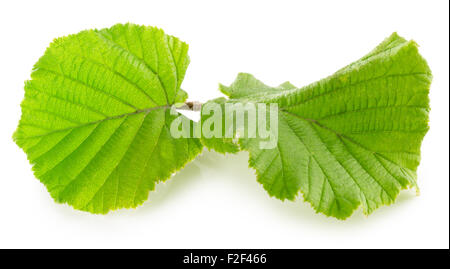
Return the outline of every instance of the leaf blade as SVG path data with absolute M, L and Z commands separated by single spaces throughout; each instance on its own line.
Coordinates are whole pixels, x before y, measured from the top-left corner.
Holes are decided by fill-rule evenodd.
M 348 218 L 361 204 L 365 214 L 369 214 L 382 205 L 392 204 L 401 190 L 410 187 L 416 187 L 416 169 L 420 162 L 420 148 L 421 142 L 428 129 L 429 98 L 428 94 L 432 76 L 428 65 L 419 53 L 415 42 L 405 40 L 394 33 L 368 54 L 357 61 L 341 69 L 331 76 L 302 88 L 296 88 L 288 83 L 275 87 L 269 87 L 248 74 L 240 74 L 230 87 L 221 86 L 220 90 L 230 97 L 230 102 L 278 103 L 279 135 L 276 149 L 259 149 L 259 143 L 262 139 L 241 137 L 239 141 L 240 148 L 249 152 L 249 166 L 256 170 L 258 180 L 270 195 L 282 199 L 294 200 L 300 192 L 316 211 L 340 219 Z
M 198 139 L 174 138 L 169 134 L 169 126 L 180 114 L 172 115 L 168 109 L 176 102 L 184 102 L 188 94 L 179 88 L 189 62 L 187 54 L 187 45 L 175 37 L 168 36 L 160 29 L 129 24 L 123 25 L 119 24 L 108 29 L 83 31 L 77 34 L 55 40 L 36 64 L 29 81 L 25 85 L 25 97 L 22 103 L 22 116 L 13 139 L 27 154 L 36 176 L 46 187 L 55 201 L 68 204 L 77 209 L 102 214 L 121 208 L 133 208 L 143 203 L 147 198 L 149 191 L 154 189 L 156 183 L 164 181 L 200 153 L 202 146 Z

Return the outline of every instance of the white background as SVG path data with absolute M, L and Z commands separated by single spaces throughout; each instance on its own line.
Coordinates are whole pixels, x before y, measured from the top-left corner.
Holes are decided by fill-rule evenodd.
M 449 248 L 449 24 L 448 1 L 272 1 L 159 1 L 79 1 L 1 1 L 0 8 L 0 127 L 0 248 L 261 248 Z M 290 79 L 294 85 L 302 86 L 324 77 L 364 55 L 394 31 L 420 44 L 420 52 L 428 61 L 434 75 L 431 91 L 430 129 L 422 145 L 422 162 L 417 172 L 421 193 L 418 197 L 414 191 L 404 191 L 394 205 L 381 208 L 367 218 L 359 211 L 346 221 L 340 221 L 317 214 L 304 201 L 283 202 L 269 197 L 256 181 L 254 172 L 247 167 L 248 154 L 224 155 L 206 151 L 166 183 L 158 185 L 145 204 L 136 210 L 121 210 L 105 215 L 94 215 L 73 210 L 70 206 L 54 203 L 44 187 L 33 175 L 25 154 L 13 142 L 11 137 L 19 119 L 24 80 L 29 78 L 32 67 L 53 38 L 77 32 L 84 29 L 110 27 L 118 21 L 157 26 L 187 42 L 190 46 L 191 63 L 182 87 L 190 93 L 190 99 L 202 101 L 221 96 L 217 88 L 218 82 L 230 84 L 238 72 L 249 72 L 272 86 Z

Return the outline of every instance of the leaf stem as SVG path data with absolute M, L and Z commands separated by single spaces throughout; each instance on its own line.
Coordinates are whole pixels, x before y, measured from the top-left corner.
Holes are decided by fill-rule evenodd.
M 179 109 L 183 110 L 196 111 L 200 111 L 201 109 L 202 103 L 201 103 L 197 101 L 186 101 L 184 105 L 178 108 Z

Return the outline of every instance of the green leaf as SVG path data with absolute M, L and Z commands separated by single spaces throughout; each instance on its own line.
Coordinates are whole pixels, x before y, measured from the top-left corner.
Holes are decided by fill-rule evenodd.
M 203 145 L 210 150 L 212 149 L 217 152 L 225 154 L 226 153 L 235 153 L 239 152 L 239 147 L 236 143 L 233 138 L 226 138 L 225 135 L 226 131 L 225 126 L 225 122 L 223 119 L 221 122 L 222 126 L 221 129 L 221 133 L 219 137 L 205 137 L 204 131 L 200 137 L 200 138 Z M 227 101 L 224 97 L 220 98 L 214 99 L 202 105 L 201 112 L 201 122 L 200 126 L 204 126 L 207 121 L 215 115 L 213 111 L 209 111 L 206 114 L 206 110 L 208 110 L 210 104 L 216 104 L 220 105 L 221 111 L 221 118 L 224 119 L 225 117 L 225 110 L 224 106 Z M 216 129 L 216 126 L 212 127 Z M 232 133 L 235 135 L 235 132 Z
M 239 141 L 240 148 L 249 152 L 249 165 L 256 170 L 258 180 L 270 195 L 282 199 L 294 200 L 300 191 L 306 201 L 310 202 L 316 211 L 341 219 L 348 218 L 360 204 L 367 215 L 380 206 L 393 203 L 402 188 L 416 187 L 416 171 L 420 161 L 420 150 L 421 142 L 428 129 L 429 100 L 428 95 L 432 76 L 426 61 L 419 55 L 416 42 L 405 40 L 394 33 L 366 56 L 342 69 L 331 76 L 302 88 L 296 88 L 289 83 L 285 83 L 277 87 L 268 87 L 249 74 L 239 74 L 235 82 L 228 87 L 221 86 L 220 90 L 231 98 L 229 102 L 277 103 L 279 107 L 278 118 L 278 143 L 274 149 L 263 149 L 259 147 L 260 138 L 241 137 Z
M 149 191 L 154 189 L 156 183 L 165 180 L 200 153 L 202 146 L 198 139 L 174 139 L 170 134 L 170 125 L 177 115 L 170 115 L 169 107 L 176 102 L 184 102 L 188 95 L 179 88 L 189 63 L 187 52 L 188 46 L 177 38 L 167 35 L 160 29 L 130 24 L 119 24 L 107 29 L 83 31 L 77 34 L 56 39 L 37 62 L 31 75 L 31 80 L 25 83 L 25 97 L 21 105 L 22 113 L 18 128 L 14 135 L 14 140 L 26 153 L 36 176 L 47 188 L 56 202 L 67 203 L 75 208 L 95 213 L 105 213 L 114 209 L 135 207 L 147 199 Z

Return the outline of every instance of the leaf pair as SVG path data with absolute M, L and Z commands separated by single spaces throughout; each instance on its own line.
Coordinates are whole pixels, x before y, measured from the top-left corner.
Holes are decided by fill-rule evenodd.
M 211 101 L 225 105 L 229 103 L 249 103 L 278 104 L 278 138 L 276 146 L 270 149 L 260 149 L 261 138 L 241 135 L 237 142 L 235 138 L 173 138 L 170 133 L 170 125 L 178 115 L 169 112 L 171 105 L 186 101 L 187 95 L 180 87 L 189 61 L 186 44 L 156 28 L 126 24 L 119 24 L 108 29 L 84 31 L 77 34 L 55 40 L 36 64 L 30 79 L 25 86 L 25 97 L 22 103 L 22 117 L 14 137 L 16 142 L 27 154 L 36 176 L 44 183 L 57 202 L 67 203 L 78 209 L 96 213 L 105 213 L 113 209 L 135 207 L 147 199 L 149 190 L 153 190 L 156 183 L 165 180 L 201 152 L 203 145 L 219 152 L 236 152 L 243 149 L 250 153 L 249 165 L 256 170 L 258 180 L 271 195 L 283 200 L 294 200 L 299 193 L 319 212 L 341 219 L 348 217 L 361 203 L 365 213 L 369 214 L 381 205 L 393 203 L 400 190 L 416 185 L 416 170 L 420 160 L 420 144 L 428 128 L 428 93 L 431 80 L 431 73 L 425 61 L 418 52 L 416 44 L 393 34 L 370 53 L 327 78 L 302 88 L 285 83 L 277 87 L 269 87 L 248 74 L 240 74 L 230 87 L 220 86 L 220 90 L 229 97 Z M 203 115 L 202 122 L 209 116 Z

